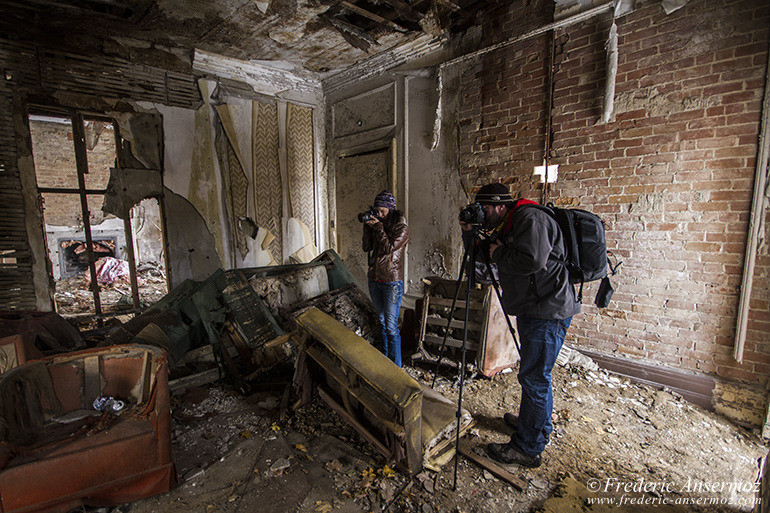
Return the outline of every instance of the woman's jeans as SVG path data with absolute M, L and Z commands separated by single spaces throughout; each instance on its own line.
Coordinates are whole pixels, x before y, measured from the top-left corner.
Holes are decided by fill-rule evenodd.
M 402 366 L 401 355 L 401 339 L 398 324 L 399 313 L 403 295 L 403 281 L 383 282 L 369 281 L 369 292 L 375 309 L 378 314 L 382 328 L 383 350 L 384 354 L 400 367 Z
M 522 393 L 519 414 L 518 428 L 512 440 L 520 452 L 528 456 L 537 456 L 542 453 L 545 446 L 545 435 L 550 436 L 553 430 L 551 419 L 553 403 L 551 372 L 561 348 L 572 317 L 561 320 L 544 320 L 520 316 L 516 318 L 521 347 L 520 355 L 521 359 L 518 377 Z

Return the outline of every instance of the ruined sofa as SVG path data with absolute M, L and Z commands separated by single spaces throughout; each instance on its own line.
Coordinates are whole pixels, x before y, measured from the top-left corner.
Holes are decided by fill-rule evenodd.
M 353 277 L 335 252 L 328 250 L 309 263 L 216 271 L 203 281 L 186 280 L 146 311 L 113 331 L 101 345 L 105 346 L 135 343 L 161 347 L 167 351 L 172 372 L 178 375 L 177 368 L 187 365 L 197 373 L 201 367 L 218 363 L 235 383 L 244 386 L 260 378 L 268 371 L 282 363 L 289 362 L 293 355 L 288 332 L 294 330 L 292 318 L 295 310 L 317 304 L 329 311 L 336 309 L 357 314 L 348 316 L 352 322 L 367 326 L 366 332 L 373 332 L 370 326 L 376 326 L 377 318 L 368 298 L 355 287 Z M 212 379 L 219 379 L 220 375 L 214 374 Z
M 295 382 L 303 404 L 310 403 L 315 392 L 338 413 L 384 456 L 390 465 L 397 466 L 409 473 L 417 473 L 422 467 L 436 468 L 453 456 L 457 405 L 430 389 L 420 384 L 365 340 L 328 315 L 315 308 L 311 308 L 297 317 L 298 334 Z M 460 426 L 461 433 L 471 425 L 473 419 L 463 409 Z
M 167 362 L 164 351 L 151 346 L 128 345 L 103 349 L 93 349 L 36 360 L 7 371 L 0 380 L 0 513 L 42 511 L 65 512 L 81 505 L 112 505 L 132 501 L 167 491 L 177 482 L 171 452 L 171 433 Z M 93 402 L 97 396 L 110 396 L 125 401 L 126 407 L 118 413 L 94 411 Z

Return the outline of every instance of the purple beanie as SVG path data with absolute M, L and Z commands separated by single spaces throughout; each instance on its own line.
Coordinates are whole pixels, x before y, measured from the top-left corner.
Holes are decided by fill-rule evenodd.
M 392 210 L 396 210 L 396 201 L 394 196 L 387 190 L 384 190 L 375 197 L 374 203 L 374 207 L 384 207 Z

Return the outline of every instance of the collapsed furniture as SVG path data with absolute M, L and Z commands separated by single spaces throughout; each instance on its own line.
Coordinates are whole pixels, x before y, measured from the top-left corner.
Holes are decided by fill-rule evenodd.
M 267 370 L 279 362 L 287 359 L 292 354 L 287 335 L 277 324 L 240 270 L 224 271 L 220 269 L 201 282 L 186 280 L 146 311 L 117 329 L 105 340 L 104 345 L 137 343 L 153 345 L 165 349 L 171 358 L 172 368 L 180 367 L 188 360 L 200 358 L 201 354 L 209 354 L 209 364 L 218 361 L 235 381 L 244 383 L 258 373 Z
M 441 362 L 459 364 L 463 339 L 467 281 L 461 283 L 458 297 L 447 335 L 447 325 L 452 304 L 457 286 L 457 282 L 435 277 L 423 280 L 424 284 L 418 340 L 418 353 L 411 358 L 428 362 L 435 362 L 441 352 L 442 343 L 446 334 L 447 336 Z M 512 367 L 519 361 L 519 355 L 505 318 L 501 305 L 492 285 L 480 285 L 477 289 L 471 291 L 470 312 L 466 350 L 468 350 L 467 362 L 474 362 L 480 372 L 486 376 L 490 377 L 504 369 Z M 511 323 L 515 328 L 515 322 L 512 318 Z
M 309 309 L 315 307 L 333 317 L 350 329 L 376 346 L 381 347 L 381 335 L 378 318 L 370 299 L 356 284 L 354 277 L 335 251 L 329 249 L 309 263 L 283 266 L 273 266 L 243 270 L 249 281 L 278 322 L 287 331 L 293 331 L 296 327 L 293 320 L 296 316 Z
M 297 317 L 298 335 L 295 380 L 303 405 L 310 402 L 315 391 L 336 411 L 387 459 L 388 463 L 411 473 L 419 472 L 423 467 L 436 468 L 454 455 L 454 443 L 457 424 L 457 405 L 429 388 L 423 386 L 364 339 L 328 315 L 312 307 Z M 473 423 L 469 413 L 462 410 L 460 426 L 461 434 Z
M 1 311 L 0 316 L 0 338 L 16 335 L 20 335 L 26 346 L 36 348 L 44 355 L 50 355 L 84 349 L 86 345 L 77 328 L 55 312 L 29 311 Z
M 336 253 L 329 249 L 309 263 L 228 270 L 218 270 L 202 282 L 186 280 L 146 311 L 113 331 L 101 345 L 106 346 L 133 343 L 153 345 L 165 349 L 170 356 L 170 367 L 179 378 L 172 383 L 172 387 L 213 381 L 222 376 L 210 367 L 218 364 L 237 385 L 247 389 L 250 383 L 264 376 L 266 372 L 283 362 L 289 363 L 294 353 L 288 337 L 295 328 L 293 318 L 300 311 L 315 306 L 331 314 L 363 336 L 375 342 L 379 340 L 376 313 L 367 296 L 356 287 L 352 275 Z
M 167 491 L 177 482 L 171 452 L 171 430 L 167 360 L 162 350 L 151 346 L 127 345 L 102 349 L 93 349 L 36 360 L 10 370 L 0 378 L 0 510 L 4 513 L 42 511 L 67 511 L 82 505 L 113 505 L 136 500 Z M 97 411 L 93 403 L 99 396 L 108 396 L 123 402 L 125 407 L 119 411 Z

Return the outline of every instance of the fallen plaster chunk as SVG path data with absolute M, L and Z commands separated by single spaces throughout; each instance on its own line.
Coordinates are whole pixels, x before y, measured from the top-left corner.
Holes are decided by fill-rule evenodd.
M 564 367 L 570 366 L 583 368 L 588 371 L 598 371 L 599 367 L 598 364 L 589 357 L 570 347 L 563 345 L 561 350 L 555 362 Z M 592 372 L 588 372 L 587 377 L 598 379 L 598 377 Z
M 277 474 L 290 467 L 290 463 L 288 458 L 283 458 L 274 462 L 269 469 L 271 473 Z

